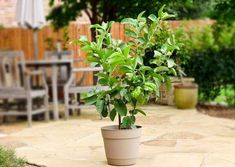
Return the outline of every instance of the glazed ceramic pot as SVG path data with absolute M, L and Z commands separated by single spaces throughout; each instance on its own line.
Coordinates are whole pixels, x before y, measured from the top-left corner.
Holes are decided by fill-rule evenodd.
M 185 84 L 178 84 L 174 86 L 174 93 L 175 103 L 177 107 L 177 108 L 182 109 L 188 109 L 195 108 L 196 104 L 197 104 L 198 96 L 198 85 L 194 83 L 187 83 L 189 84 L 183 83 Z

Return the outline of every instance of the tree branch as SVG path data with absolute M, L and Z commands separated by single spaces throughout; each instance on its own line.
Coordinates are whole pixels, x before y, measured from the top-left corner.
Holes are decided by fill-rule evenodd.
M 85 13 L 86 13 L 90 20 L 91 22 L 92 17 L 89 11 L 87 10 L 89 9 L 85 9 Z

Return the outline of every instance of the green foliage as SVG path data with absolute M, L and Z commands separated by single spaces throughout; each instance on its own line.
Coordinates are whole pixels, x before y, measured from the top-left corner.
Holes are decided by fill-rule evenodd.
M 170 44 L 173 47 L 168 47 L 169 50 L 170 48 L 170 52 L 168 53 L 173 53 L 172 55 L 172 59 L 168 59 L 166 62 L 168 67 L 172 67 L 176 65 L 177 65 L 173 60 L 174 57 L 177 49 L 178 51 L 180 47 L 181 49 L 182 44 L 176 41 L 175 36 L 175 34 L 166 22 L 162 22 L 160 26 L 157 31 L 154 32 L 154 39 L 153 46 L 150 47 L 145 50 L 145 54 L 143 58 L 144 64 L 145 65 L 150 67 L 155 68 L 155 72 L 166 71 L 173 76 L 175 76 L 178 71 L 178 73 L 180 73 L 177 69 L 177 71 L 173 68 L 167 69 L 169 68 L 163 67 L 165 66 L 162 67 L 160 61 L 165 57 L 161 56 L 164 51 L 166 55 L 167 54 L 166 45 Z M 168 17 L 173 17 L 173 15 L 168 15 L 170 16 L 165 16 Z M 156 61 L 155 62 L 155 63 L 152 62 Z
M 52 24 L 55 29 L 57 30 L 61 28 L 66 27 L 70 21 L 72 21 L 76 20 L 77 16 L 78 16 L 81 14 L 81 10 L 83 10 L 87 8 L 87 1 L 81 1 L 77 2 L 77 0 L 61 0 L 63 1 L 63 5 L 55 6 L 50 12 L 46 18 L 47 20 L 51 21 Z M 50 7 L 51 6 L 54 4 L 54 0 L 50 0 L 49 3 Z
M 220 90 L 219 97 L 218 95 L 214 101 L 219 103 L 223 102 L 227 102 L 229 106 L 231 106 L 235 107 L 235 88 L 233 84 L 233 86 L 229 85 L 225 86 L 222 86 Z
M 162 21 L 173 16 L 163 11 L 163 7 L 158 11 L 158 16 L 151 14 L 147 18 L 143 16 L 144 12 L 140 13 L 137 18 L 124 18 L 121 23 L 126 24 L 125 35 L 130 40 L 126 41 L 113 39 L 110 30 L 113 22 L 92 25 L 91 28 L 96 31 L 96 42 L 89 42 L 86 37 L 82 37 L 74 42 L 79 44 L 87 53 L 87 60 L 92 63 L 102 67 L 103 71 L 98 73 L 98 83 L 104 86 L 108 86 L 109 90 L 98 91 L 94 91 L 87 96 L 86 100 L 88 103 L 96 105 L 97 111 L 104 117 L 109 116 L 112 121 L 118 114 L 121 118 L 121 123 L 118 127 L 127 129 L 130 128 L 135 128 L 135 115 L 139 113 L 145 115 L 146 115 L 138 106 L 147 102 L 152 94 L 159 95 L 160 82 L 165 82 L 170 83 L 169 76 L 175 67 L 174 60 L 170 58 L 173 52 L 178 47 L 175 43 L 173 34 L 168 38 L 161 41 L 162 45 L 161 47 L 153 49 L 158 41 L 156 37 L 162 29 Z M 143 58 L 145 55 L 145 51 L 151 49 L 156 53 L 151 61 L 155 66 L 154 68 L 144 65 Z
M 235 20 L 235 9 L 234 11 L 235 5 L 234 0 L 221 0 L 219 1 L 217 2 L 219 3 L 216 3 L 214 12 L 212 13 L 212 17 L 217 20 L 220 24 L 224 24 L 225 23 L 231 25 Z
M 124 18 L 129 17 L 136 18 L 141 11 L 146 11 L 146 15 L 150 15 L 152 13 L 157 13 L 160 8 L 165 4 L 166 4 L 165 10 L 170 13 L 173 13 L 176 17 L 170 19 L 189 19 L 202 18 L 208 16 L 213 9 L 214 0 L 160 0 L 162 1 L 156 0 L 121 0 L 80 0 L 82 1 L 74 0 L 62 0 L 63 3 L 61 5 L 53 7 L 53 8 L 47 17 L 47 20 L 51 21 L 52 25 L 54 25 L 55 29 L 58 29 L 68 25 L 70 21 L 76 21 L 77 16 L 81 15 L 81 11 L 84 11 L 88 16 L 92 24 L 100 23 L 109 21 L 113 20 L 116 21 L 120 21 Z M 49 5 L 53 6 L 55 0 L 50 0 Z
M 11 150 L 4 148 L 1 146 L 0 147 L 0 167 L 22 167 L 26 166 L 26 164 L 25 160 L 21 159 L 22 158 L 17 158 L 13 150 Z
M 213 101 L 216 97 L 220 95 L 220 91 L 226 87 L 229 86 L 233 85 L 233 89 L 235 85 L 235 63 L 234 65 L 235 59 L 235 49 L 233 48 L 222 48 L 217 51 L 218 50 L 209 50 L 202 52 L 198 52 L 193 56 L 185 67 L 185 72 L 191 76 L 193 76 L 198 84 L 199 84 L 200 96 L 200 100 L 204 102 L 211 101 Z M 230 94 L 226 94 L 226 101 L 231 105 L 235 105 L 233 98 L 234 99 L 235 98 L 234 93 L 228 93 Z M 235 90 L 234 88 L 233 91 Z
M 200 101 L 205 102 L 212 101 L 216 99 L 220 94 L 221 90 L 227 88 L 225 87 L 235 88 L 234 84 L 235 82 L 235 40 L 235 31 L 234 27 L 229 26 L 225 25 L 219 25 L 215 24 L 215 25 L 189 31 L 176 30 L 179 34 L 176 33 L 176 41 L 184 43 L 183 47 L 178 53 L 177 59 L 176 61 L 180 62 L 186 73 L 189 77 L 194 77 L 196 81 L 199 85 Z M 235 89 L 233 91 L 229 91 L 229 93 L 226 93 L 226 101 L 229 105 L 234 106 L 235 104 L 234 99 L 234 95 Z

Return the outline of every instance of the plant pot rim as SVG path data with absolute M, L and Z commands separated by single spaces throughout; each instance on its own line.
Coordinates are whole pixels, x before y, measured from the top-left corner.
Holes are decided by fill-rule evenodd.
M 191 83 L 183 84 L 185 83 L 181 83 L 173 86 L 175 87 L 173 88 L 178 88 L 178 89 L 182 88 L 187 89 L 193 89 L 198 88 L 198 85 L 195 83 Z
M 101 127 L 101 130 L 104 131 L 118 131 L 116 130 L 125 131 L 130 131 L 137 130 L 142 128 L 142 126 L 136 125 L 137 128 L 133 129 L 120 129 L 119 130 L 118 125 L 107 125 L 109 126 L 105 126 Z

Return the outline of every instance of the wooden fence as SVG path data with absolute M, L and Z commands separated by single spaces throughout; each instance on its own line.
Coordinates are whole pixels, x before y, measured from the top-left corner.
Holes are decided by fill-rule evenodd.
M 33 34 L 32 30 L 19 28 L 5 28 L 0 30 L 0 50 L 2 49 L 19 50 L 23 50 L 25 55 L 26 60 L 34 60 L 33 52 L 34 54 L 33 39 Z M 44 59 L 44 53 L 47 47 L 47 40 L 49 39 L 53 41 L 62 40 L 64 34 L 63 30 L 56 32 L 50 27 L 46 26 L 38 32 L 38 41 L 39 55 L 39 59 Z M 82 35 L 84 35 L 91 39 L 91 33 L 89 29 L 89 25 L 79 25 L 71 24 L 68 28 L 68 36 L 70 41 L 74 39 L 78 39 Z M 170 26 L 174 28 L 182 25 L 190 29 L 195 26 L 203 26 L 207 25 L 212 24 L 213 21 L 209 20 L 198 20 L 194 21 L 169 21 Z M 111 31 L 113 38 L 125 40 L 124 32 L 125 26 L 116 22 L 112 27 Z M 81 58 L 85 59 L 85 53 L 80 50 L 79 46 L 71 45 L 66 44 L 69 50 L 73 50 L 76 58 Z M 86 83 L 92 83 L 92 72 L 87 79 Z M 86 66 L 85 63 L 80 63 L 76 65 L 82 66 Z

